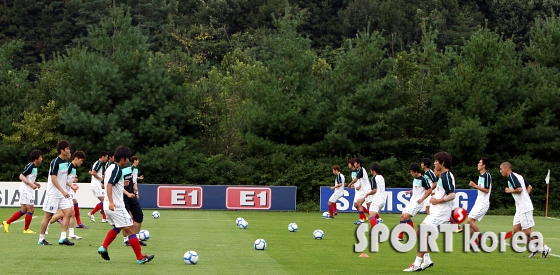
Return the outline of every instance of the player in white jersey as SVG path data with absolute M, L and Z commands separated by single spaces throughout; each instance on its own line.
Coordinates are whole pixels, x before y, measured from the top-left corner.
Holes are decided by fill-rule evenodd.
M 22 184 L 19 190 L 21 210 L 16 212 L 7 220 L 2 222 L 5 232 L 8 233 L 10 224 L 18 219 L 25 214 L 25 223 L 23 233 L 28 234 L 34 234 L 35 232 L 29 229 L 29 226 L 32 220 L 34 210 L 35 198 L 33 190 L 40 188 L 40 184 L 36 182 L 37 174 L 37 167 L 42 161 L 42 152 L 39 150 L 33 150 L 30 155 L 31 162 L 26 165 L 19 177 L 22 182 Z
M 434 188 L 437 182 L 437 178 L 433 170 L 430 169 L 432 163 L 431 159 L 427 158 L 423 158 L 421 161 L 421 168 L 423 169 L 424 173 L 423 177 L 426 178 L 432 189 L 430 196 L 431 195 L 432 197 L 435 192 L 435 188 Z M 427 215 L 431 214 L 430 213 L 430 205 L 431 207 L 430 199 L 429 199 L 425 201 L 426 210 L 425 210 Z
M 369 209 L 370 223 L 372 227 L 379 223 L 383 221 L 379 216 L 379 212 L 384 208 L 387 198 L 385 190 L 385 182 L 384 178 L 381 174 L 381 169 L 379 163 L 373 163 L 370 168 L 370 172 L 373 176 L 370 180 L 370 185 L 371 191 L 365 195 L 371 198 Z
M 420 165 L 414 163 L 409 166 L 409 170 L 411 175 L 414 179 L 412 185 L 413 189 L 406 192 L 407 195 L 412 194 L 408 204 L 402 212 L 400 218 L 400 224 L 407 224 L 414 228 L 414 224 L 411 218 L 417 214 L 424 206 L 424 202 L 426 198 L 430 196 L 432 192 L 432 187 L 426 178 L 422 176 L 421 171 Z M 403 232 L 398 234 L 398 238 L 401 242 L 403 239 Z
M 104 205 L 109 223 L 114 226 L 107 234 L 103 243 L 98 249 L 98 253 L 106 260 L 110 260 L 107 249 L 122 229 L 128 237 L 128 240 L 135 253 L 138 264 L 143 264 L 152 260 L 155 255 L 143 255 L 141 247 L 138 238 L 135 233 L 132 218 L 126 209 L 123 196 L 124 192 L 124 186 L 132 183 L 128 180 L 124 181 L 122 169 L 128 163 L 131 156 L 131 151 L 127 147 L 119 146 L 115 151 L 115 163 L 110 165 L 107 170 L 111 172 L 110 176 L 105 180 L 107 192 Z
M 512 194 L 515 201 L 516 211 L 513 222 L 513 232 L 515 233 L 521 231 L 527 235 L 527 242 L 529 243 L 531 239 L 537 238 L 535 237 L 531 238 L 532 229 L 535 225 L 533 217 L 533 204 L 526 189 L 526 185 L 523 177 L 516 173 L 512 172 L 512 168 L 510 162 L 505 162 L 500 165 L 500 174 L 508 179 L 508 187 L 505 188 L 505 192 Z M 546 258 L 552 249 L 545 244 L 544 243 L 542 250 L 542 258 Z M 535 249 L 529 256 L 531 259 L 537 252 L 536 248 L 528 248 L 531 249 Z
M 356 190 L 354 200 L 354 205 L 357 209 L 359 214 L 359 220 L 353 224 L 358 225 L 367 221 L 367 218 L 364 213 L 368 209 L 364 209 L 363 205 L 367 198 L 366 194 L 368 194 L 371 190 L 371 186 L 370 186 L 367 172 L 363 166 L 363 160 L 360 158 L 356 158 L 354 164 L 356 168 L 356 176 L 349 185 L 349 187 L 354 186 Z
M 453 201 L 455 197 L 455 180 L 453 174 L 449 171 L 452 160 L 451 154 L 444 152 L 438 152 L 434 157 L 435 161 L 434 164 L 435 168 L 440 174 L 435 194 L 431 198 L 432 207 L 429 215 L 426 216 L 422 224 L 430 224 L 437 227 L 442 224 L 447 222 L 450 218 L 453 207 Z M 413 264 L 403 271 L 407 272 L 420 271 L 433 266 L 434 264 L 428 251 L 419 251 Z M 429 236 L 425 235 L 426 236 L 418 236 L 418 238 L 426 238 Z
M 334 191 L 328 201 L 329 212 L 329 216 L 328 219 L 330 219 L 334 218 L 334 214 L 336 211 L 336 202 L 343 196 L 344 192 L 345 178 L 343 174 L 341 173 L 340 168 L 338 165 L 334 165 L 333 167 L 332 165 L 332 171 L 335 176 L 336 176 L 335 180 L 334 185 L 329 188 Z
M 63 140 L 57 143 L 58 156 L 50 162 L 48 182 L 45 201 L 43 207 L 43 211 L 45 211 L 45 215 L 41 225 L 41 229 L 38 244 L 41 245 L 51 245 L 45 239 L 45 232 L 48 224 L 54 214 L 60 209 L 64 214 L 64 218 L 62 222 L 62 232 L 58 243 L 61 245 L 75 245 L 66 238 L 66 231 L 68 227 L 68 224 L 72 216 L 72 205 L 68 199 L 70 195 L 64 187 L 68 176 L 68 160 L 71 156 L 70 151 L 70 142 Z
M 480 175 L 477 183 L 470 181 L 468 185 L 478 190 L 477 194 L 477 198 L 474 205 L 469 213 L 467 222 L 470 227 L 470 232 L 471 237 L 473 234 L 478 236 L 477 242 L 480 246 L 480 240 L 482 235 L 478 226 L 474 221 L 481 221 L 484 216 L 487 212 L 489 208 L 490 204 L 489 200 L 491 192 L 492 177 L 487 171 L 490 166 L 490 161 L 487 157 L 482 157 L 479 161 L 477 168 L 480 173 Z
M 108 163 L 109 153 L 105 151 L 101 151 L 98 160 L 93 164 L 92 169 L 88 172 L 91 176 L 91 182 L 90 186 L 94 196 L 100 201 L 91 211 L 87 213 L 88 217 L 95 223 L 95 218 L 94 216 L 97 211 L 101 211 L 102 217 L 102 222 L 106 222 L 106 217 L 105 213 L 103 209 L 103 204 L 105 196 L 103 181 L 103 163 Z

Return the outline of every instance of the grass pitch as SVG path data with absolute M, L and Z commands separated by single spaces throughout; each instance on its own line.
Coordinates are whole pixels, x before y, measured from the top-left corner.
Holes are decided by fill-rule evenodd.
M 395 252 L 388 243 L 380 244 L 380 253 L 372 253 L 367 249 L 368 258 L 359 258 L 359 253 L 353 252 L 357 214 L 341 213 L 332 220 L 324 220 L 319 213 L 280 212 L 209 211 L 159 210 L 162 216 L 158 219 L 151 218 L 151 210 L 144 210 L 145 218 L 143 229 L 149 230 L 151 236 L 147 247 L 143 247 L 143 253 L 155 254 L 154 260 L 144 265 L 137 265 L 132 248 L 122 246 L 123 239 L 120 235 L 108 249 L 111 261 L 104 261 L 96 252 L 111 226 L 101 222 L 101 215 L 97 214 L 97 223 L 92 223 L 85 214 L 90 209 L 82 209 L 82 220 L 90 229 L 74 229 L 83 240 L 75 240 L 76 245 L 71 247 L 57 245 L 61 226 L 57 223 L 52 225 L 46 238 L 53 246 L 37 246 L 38 234 L 23 234 L 23 218 L 10 226 L 10 234 L 0 229 L 1 265 L 1 274 L 167 274 L 343 274 L 400 273 L 414 261 L 415 251 L 404 253 Z M 535 258 L 527 259 L 528 253 L 515 253 L 510 249 L 505 253 L 462 253 L 463 234 L 454 234 L 454 253 L 430 253 L 435 266 L 423 272 L 434 274 L 498 274 L 525 272 L 546 273 L 558 272 L 560 260 L 560 239 L 557 235 L 560 220 L 535 216 L 536 225 L 534 230 L 542 233 L 546 244 L 553 249 L 548 258 L 542 259 L 539 253 Z M 479 224 L 482 231 L 504 232 L 511 231 L 512 216 L 486 216 Z M 195 250 L 200 256 L 198 264 L 193 266 L 184 264 L 182 257 L 187 250 Z M 37 208 L 30 229 L 38 232 L 44 213 Z M 397 224 L 399 215 L 386 214 L 381 216 L 390 229 Z M 266 239 L 267 245 L 266 251 L 255 251 L 252 243 L 259 238 Z M 17 209 L 12 208 L 0 208 L 0 220 L 7 220 Z M 247 229 L 239 229 L 234 222 L 237 217 L 242 217 L 250 223 Z M 324 240 L 315 240 L 311 234 L 316 228 L 325 231 Z M 298 223 L 299 230 L 293 234 L 286 227 L 292 222 Z M 418 215 L 412 219 L 417 225 L 423 220 L 424 215 Z M 438 238 L 438 245 L 443 251 L 442 234 Z

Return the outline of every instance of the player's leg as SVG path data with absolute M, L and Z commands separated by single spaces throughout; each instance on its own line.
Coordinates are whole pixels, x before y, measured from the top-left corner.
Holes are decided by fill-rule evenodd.
M 52 218 L 52 217 L 58 210 L 58 205 L 61 199 L 57 198 L 47 197 L 44 202 L 43 207 L 42 209 L 45 213 L 44 217 L 41 223 L 39 239 L 38 244 L 41 245 L 52 245 L 46 241 L 45 236 L 46 232 L 49 222 Z
M 378 212 L 380 211 L 379 205 L 375 203 L 370 203 L 369 213 L 370 217 L 370 224 L 373 228 L 378 222 L 379 216 Z
M 2 222 L 4 230 L 7 233 L 9 233 L 9 226 L 12 222 L 17 220 L 18 219 L 26 213 L 26 209 L 24 204 L 21 204 L 21 206 L 20 210 L 16 211 L 8 220 Z
M 129 242 L 135 254 L 137 261 L 138 264 L 143 264 L 150 261 L 154 258 L 154 255 L 143 255 L 142 253 L 142 249 L 138 238 L 135 232 L 135 228 L 131 225 L 124 228 L 123 229 L 129 237 Z
M 411 217 L 414 216 L 410 213 L 406 212 L 407 210 L 407 208 L 411 208 L 412 209 L 414 207 L 408 207 L 408 204 L 401 214 L 400 219 L 400 224 L 407 224 L 414 228 L 414 225 L 411 219 Z M 398 240 L 401 241 L 403 241 L 403 236 L 404 232 L 400 232 L 398 236 Z M 409 211 L 412 212 L 414 211 Z M 410 206 L 410 203 L 409 204 Z
M 70 246 L 75 244 L 71 242 L 70 242 L 67 237 L 67 231 L 70 223 L 73 218 L 73 211 L 72 202 L 69 198 L 65 198 L 60 201 L 59 207 L 62 211 L 64 215 L 63 219 L 62 220 L 62 229 L 59 241 L 59 245 L 68 245 Z
M 336 212 L 336 203 L 341 196 L 343 195 L 335 193 L 333 193 L 329 199 L 328 203 L 329 209 L 330 218 L 334 218 L 334 216 Z
M 82 239 L 82 237 L 75 234 L 75 225 L 76 227 L 75 219 L 76 213 L 75 215 L 74 208 L 71 208 L 71 216 L 68 227 L 68 238 L 71 239 Z M 72 203 L 73 205 L 73 202 Z
M 407 268 L 402 271 L 408 272 L 412 272 L 421 271 L 423 270 L 422 267 L 421 268 L 423 258 L 426 253 L 422 251 L 419 251 L 416 256 L 415 259 L 415 261 Z M 423 237 L 425 236 L 421 236 L 420 236 L 419 232 L 419 228 L 416 232 L 418 238 Z M 426 218 L 427 219 L 429 216 L 426 217 Z M 425 222 L 421 223 L 424 224 L 424 223 Z M 427 236 L 424 237 L 428 238 L 427 237 Z
M 23 233 L 26 234 L 34 234 L 37 233 L 29 229 L 30 224 L 33 218 L 34 210 L 34 205 L 30 204 L 26 204 L 22 205 L 22 210 L 25 209 L 25 220 Z
M 358 224 L 360 224 L 364 222 L 366 219 L 364 212 L 363 208 L 364 209 L 363 205 L 364 201 L 365 201 L 363 197 L 360 197 L 357 202 L 356 204 L 357 204 L 356 208 L 357 208 L 359 216 L 359 221 L 355 223 Z
M 76 221 L 77 226 L 76 227 L 76 228 L 80 228 L 87 229 L 88 227 L 83 224 L 81 220 L 80 213 L 79 204 L 76 198 L 74 198 L 73 201 L 74 213 Z
M 133 225 L 134 233 L 138 235 L 141 229 L 141 225 L 143 221 L 144 216 L 140 205 L 138 201 L 134 199 L 132 204 L 131 205 L 131 215 L 133 219 Z M 147 246 L 147 245 L 144 241 L 140 240 L 139 241 L 140 245 L 143 246 Z

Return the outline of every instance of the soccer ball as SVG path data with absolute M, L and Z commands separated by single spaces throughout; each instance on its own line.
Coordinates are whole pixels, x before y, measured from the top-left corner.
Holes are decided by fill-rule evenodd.
M 298 229 L 298 225 L 295 223 L 290 223 L 288 226 L 288 230 L 291 232 L 296 232 Z
M 240 222 L 244 220 L 242 217 L 238 217 L 236 220 L 236 225 L 239 225 Z
M 198 254 L 194 251 L 187 251 L 184 255 L 184 262 L 189 265 L 191 264 L 193 265 L 198 263 L 199 258 Z
M 322 230 L 318 229 L 313 232 L 313 237 L 318 240 L 323 239 L 324 235 L 324 232 Z
M 150 234 L 148 230 L 142 230 L 139 232 L 139 236 L 140 240 L 145 241 L 146 241 L 150 238 Z
M 254 243 L 254 248 L 257 250 L 265 250 L 266 246 L 267 245 L 265 240 L 263 239 L 257 239 Z
M 323 218 L 327 218 L 330 217 L 330 213 L 328 212 L 323 212 L 322 216 Z
M 458 224 L 462 223 L 467 217 L 467 213 L 465 209 L 463 208 L 457 208 L 453 210 L 452 215 L 452 219 Z
M 152 216 L 154 219 L 158 219 L 160 217 L 160 213 L 158 211 L 154 211 L 152 214 Z
M 248 226 L 248 222 L 245 220 L 241 220 L 243 221 L 240 221 L 238 225 L 240 229 L 246 229 Z

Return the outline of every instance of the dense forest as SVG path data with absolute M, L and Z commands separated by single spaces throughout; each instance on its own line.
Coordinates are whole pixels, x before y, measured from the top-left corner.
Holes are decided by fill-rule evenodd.
M 476 164 L 482 155 L 491 158 L 494 183 L 491 208 L 511 212 L 514 200 L 503 192 L 507 180 L 498 173 L 499 162 L 511 161 L 514 171 L 523 175 L 534 185 L 532 199 L 537 210 L 544 209 L 547 169 L 551 169 L 551 208 L 559 211 L 560 117 L 560 2 L 544 0 L 269 0 L 63 0 L 2 0 L 0 8 L 0 181 L 17 181 L 32 149 L 43 150 L 45 161 L 39 168 L 41 179 L 46 179 L 49 161 L 56 155 L 55 145 L 60 138 L 70 140 L 73 150 L 85 150 L 87 158 L 79 180 L 89 182 L 88 169 L 101 151 L 127 144 L 141 159 L 140 168 L 146 183 L 253 185 L 296 185 L 300 209 L 317 209 L 319 186 L 333 184 L 332 165 L 337 163 L 346 169 L 347 158 L 361 156 L 367 164 L 380 162 L 388 187 L 410 187 L 409 164 L 442 150 L 452 153 L 457 188 L 468 188 L 468 182 L 477 178 Z

